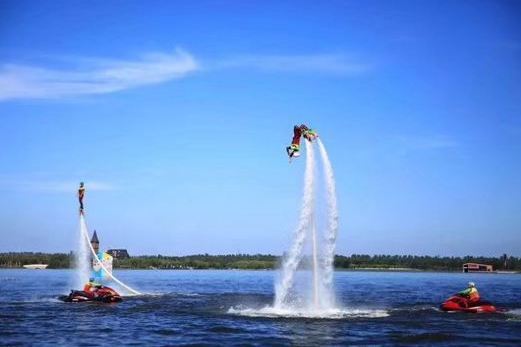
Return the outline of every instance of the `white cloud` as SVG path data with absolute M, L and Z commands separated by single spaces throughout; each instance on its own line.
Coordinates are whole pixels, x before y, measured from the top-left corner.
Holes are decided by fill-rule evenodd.
M 173 54 L 145 54 L 141 59 L 132 61 L 113 61 L 79 58 L 77 66 L 73 69 L 54 69 L 24 65 L 8 64 L 0 66 L 0 100 L 31 98 L 59 98 L 84 95 L 110 93 L 136 87 L 164 82 L 184 77 L 188 74 L 197 70 L 200 66 L 190 53 L 178 49 Z
M 218 69 L 231 68 L 247 68 L 268 71 L 295 72 L 307 72 L 324 73 L 340 75 L 353 75 L 366 72 L 372 68 L 372 65 L 357 62 L 343 54 L 311 54 L 309 55 L 245 55 L 223 60 L 215 63 L 213 67 Z
M 80 182 L 72 181 L 57 181 L 41 179 L 23 179 L 8 177 L 0 177 L 0 190 L 19 191 L 35 193 L 35 192 L 42 193 L 69 193 L 76 192 Z M 117 189 L 115 186 L 107 182 L 99 181 L 86 181 L 85 184 L 88 191 L 109 191 Z
M 55 99 L 86 95 L 105 94 L 142 86 L 161 83 L 185 77 L 191 73 L 202 69 L 198 61 L 188 52 L 178 49 L 169 54 L 161 53 L 147 54 L 136 60 L 109 60 L 87 57 L 54 57 L 54 63 L 62 65 L 61 69 L 34 65 L 12 64 L 0 64 L 0 101 L 16 99 Z M 243 55 L 220 60 L 209 61 L 204 65 L 204 70 L 243 69 L 264 71 L 285 72 L 319 73 L 346 76 L 360 74 L 372 69 L 372 65 L 357 62 L 343 54 L 311 54 L 307 55 Z

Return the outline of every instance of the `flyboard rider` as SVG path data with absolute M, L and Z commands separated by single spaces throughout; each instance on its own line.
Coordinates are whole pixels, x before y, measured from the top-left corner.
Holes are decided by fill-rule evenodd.
M 82 291 L 78 290 L 71 290 L 70 294 L 66 296 L 59 296 L 60 300 L 67 302 L 76 302 L 99 301 L 106 303 L 120 302 L 122 299 L 120 295 L 113 289 L 103 285 L 96 280 L 98 270 L 91 269 L 94 270 L 94 274 L 84 286 Z M 85 194 L 85 187 L 84 182 L 81 181 L 77 192 L 78 199 L 80 206 L 79 210 L 80 214 L 80 219 L 83 219 L 84 209 L 84 205 L 83 201 Z M 90 247 L 95 260 L 101 262 L 93 247 L 91 241 Z M 87 231 L 83 221 L 82 222 L 81 230 L 88 239 L 88 231 Z M 91 268 L 94 266 L 91 262 Z
M 302 136 L 307 140 L 311 142 L 317 138 L 318 136 L 317 132 L 309 128 L 304 124 L 299 125 L 295 125 L 293 131 L 294 132 L 292 140 L 291 145 L 286 147 L 286 151 L 290 159 L 294 157 L 300 157 L 300 140 Z
M 103 287 L 102 285 L 96 282 L 94 278 L 90 278 L 88 283 L 86 283 L 83 289 L 83 291 L 87 293 L 93 295 L 91 296 L 97 297 L 97 291 Z
M 83 214 L 84 207 L 83 202 L 84 197 L 85 193 L 85 189 L 84 182 L 80 182 L 80 185 L 78 191 L 78 196 L 80 207 L 80 214 Z
M 294 133 L 292 141 L 290 146 L 286 147 L 286 150 L 290 158 L 294 157 L 298 157 L 300 154 L 300 141 L 302 133 L 301 128 L 295 124 L 294 129 Z
M 474 282 L 469 282 L 468 285 L 467 289 L 463 290 L 458 293 L 458 296 L 460 296 L 466 299 L 467 306 L 472 306 L 480 301 L 480 295 L 478 291 Z

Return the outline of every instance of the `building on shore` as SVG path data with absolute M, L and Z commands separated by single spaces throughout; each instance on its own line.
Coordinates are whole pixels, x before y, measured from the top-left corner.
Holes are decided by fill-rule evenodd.
M 108 252 L 106 253 L 110 254 L 113 258 L 118 259 L 125 259 L 130 258 L 130 257 L 127 250 L 125 249 L 110 249 L 106 251 Z
M 492 265 L 473 263 L 466 263 L 464 264 L 463 265 L 463 271 L 464 273 L 483 272 L 493 272 L 493 267 Z
M 95 255 L 91 257 L 91 265 L 93 273 L 92 274 L 94 278 L 98 281 L 102 280 L 108 276 L 111 276 L 113 265 L 113 257 L 106 252 L 100 251 L 100 242 L 96 230 L 94 230 L 93 235 L 90 241 L 91 246 L 94 251 Z
M 99 241 L 96 230 L 94 230 L 94 232 L 90 242 L 96 254 L 100 253 L 99 252 Z
M 23 268 L 27 269 L 40 270 L 46 269 L 48 266 L 48 264 L 26 264 L 28 265 L 23 265 Z
M 128 251 L 125 249 L 110 249 L 105 252 L 116 259 L 125 259 L 130 258 Z M 98 254 L 100 245 L 99 239 L 96 230 L 94 230 L 94 232 L 90 242 L 91 242 L 92 247 L 95 251 L 97 255 Z

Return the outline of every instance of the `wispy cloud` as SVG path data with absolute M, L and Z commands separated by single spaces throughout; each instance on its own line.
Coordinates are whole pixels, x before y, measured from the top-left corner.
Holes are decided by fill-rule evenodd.
M 371 70 L 372 66 L 369 64 L 356 61 L 343 54 L 312 54 L 308 55 L 245 55 L 222 60 L 209 65 L 212 68 L 220 69 L 233 68 L 247 68 L 267 71 L 284 72 L 308 72 L 323 73 L 341 75 L 353 75 L 363 73 Z
M 70 193 L 75 192 L 78 188 L 78 182 L 74 181 L 63 181 L 43 180 L 6 177 L 0 177 L 0 190 L 15 191 L 37 193 Z M 110 183 L 101 181 L 87 181 L 86 184 L 86 188 L 90 191 L 110 191 L 118 189 Z
M 164 82 L 184 77 L 188 74 L 197 70 L 200 66 L 193 56 L 187 52 L 179 49 L 170 54 L 158 53 L 147 54 L 136 60 L 107 60 L 78 58 L 75 67 L 67 69 L 52 69 L 43 67 L 11 64 L 0 65 L 0 100 L 28 98 L 60 98 L 74 96 L 110 93 L 136 87 Z
M 234 69 L 244 69 L 271 72 L 286 72 L 319 73 L 345 77 L 365 73 L 373 68 L 371 64 L 362 63 L 344 54 L 275 55 L 251 55 L 233 56 L 229 58 L 205 61 L 204 66 L 189 52 L 177 48 L 173 53 L 148 53 L 135 60 L 110 60 L 94 57 L 50 57 L 62 68 L 50 67 L 43 65 L 9 64 L 0 65 L 0 101 L 16 99 L 56 99 L 86 95 L 105 94 L 142 86 L 161 83 L 185 77 L 194 72 L 202 70 L 208 71 Z

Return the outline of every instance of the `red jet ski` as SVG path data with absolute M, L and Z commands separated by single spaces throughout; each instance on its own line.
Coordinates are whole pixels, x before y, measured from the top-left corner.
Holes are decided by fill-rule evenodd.
M 440 309 L 447 312 L 458 312 L 481 313 L 494 313 L 498 311 L 494 305 L 487 301 L 481 301 L 474 303 L 470 304 L 466 298 L 459 296 L 455 295 L 446 300 L 442 305 L 441 303 Z
M 61 296 L 59 299 L 65 302 L 94 302 L 113 303 L 122 301 L 122 297 L 112 288 L 103 286 L 94 292 L 90 292 L 71 290 L 71 293 L 67 296 Z

